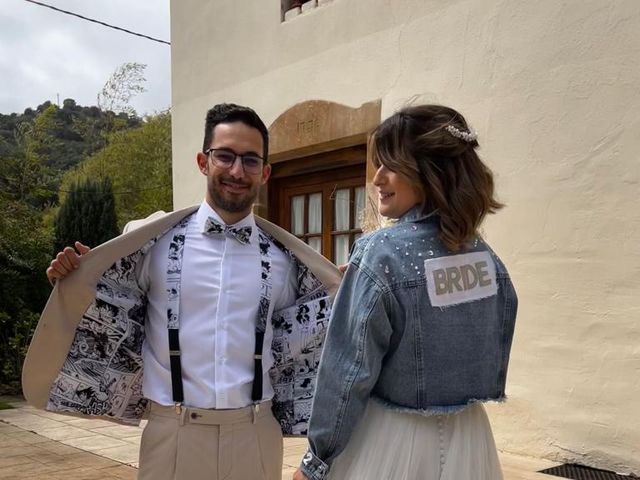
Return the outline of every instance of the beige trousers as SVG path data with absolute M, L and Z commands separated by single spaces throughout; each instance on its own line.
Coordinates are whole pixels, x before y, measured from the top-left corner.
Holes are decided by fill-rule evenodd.
M 138 480 L 281 480 L 283 453 L 283 442 L 280 426 L 271 411 L 271 402 L 261 403 L 257 414 L 252 407 L 230 410 L 208 410 L 183 407 L 181 413 L 177 414 L 173 406 L 167 407 L 152 403 L 148 423 L 144 430 L 141 441 Z

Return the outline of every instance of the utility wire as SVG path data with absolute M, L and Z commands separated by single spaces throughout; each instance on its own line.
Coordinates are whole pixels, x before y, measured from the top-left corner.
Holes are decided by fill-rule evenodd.
M 111 192 L 115 195 L 124 194 L 131 194 L 146 191 L 154 190 L 164 188 L 171 188 L 173 184 L 166 184 L 147 188 L 128 190 L 115 191 Z M 72 191 L 59 189 L 60 190 L 44 189 L 50 192 L 72 193 Z M 76 190 L 75 193 L 93 193 L 92 191 L 88 190 Z
M 68 11 L 43 3 L 33 0 L 24 0 L 27 2 L 48 8 L 58 12 L 73 16 L 81 19 L 101 25 L 110 28 L 130 34 L 150 40 L 160 43 L 169 45 L 171 43 L 166 41 L 142 34 L 116 26 L 108 24 L 104 22 L 77 14 L 73 12 Z
M 112 193 L 115 195 L 126 194 L 130 194 L 153 190 L 160 189 L 168 188 L 172 188 L 172 184 L 163 184 L 145 188 L 127 190 L 113 191 Z M 41 190 L 50 193 L 72 193 L 72 190 L 64 190 L 60 188 L 56 189 L 50 188 L 41 188 Z M 88 190 L 75 190 L 76 193 L 93 193 L 92 191 Z M 8 180 L 15 180 L 15 178 L 7 177 Z

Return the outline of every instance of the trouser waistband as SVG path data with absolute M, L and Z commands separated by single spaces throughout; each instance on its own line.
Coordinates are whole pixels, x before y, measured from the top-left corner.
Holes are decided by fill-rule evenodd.
M 186 424 L 223 425 L 248 422 L 255 422 L 260 418 L 271 415 L 271 406 L 272 402 L 268 401 L 242 408 L 236 409 L 206 409 L 182 406 L 179 413 L 177 413 L 175 406 L 164 406 L 152 401 L 151 400 L 150 414 L 168 418 L 176 418 L 180 420 L 180 424 Z

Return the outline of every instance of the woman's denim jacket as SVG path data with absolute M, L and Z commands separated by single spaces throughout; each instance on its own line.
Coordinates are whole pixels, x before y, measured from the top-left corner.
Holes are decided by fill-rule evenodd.
M 517 308 L 517 297 L 505 266 L 481 238 L 473 239 L 464 251 L 454 254 L 448 251 L 439 238 L 439 218 L 435 215 L 423 217 L 415 209 L 410 211 L 393 226 L 375 232 L 358 241 L 334 304 L 320 367 L 308 437 L 310 447 L 301 464 L 302 471 L 312 480 L 324 479 L 332 462 L 345 448 L 371 397 L 398 411 L 428 415 L 460 411 L 472 402 L 505 399 L 505 382 Z

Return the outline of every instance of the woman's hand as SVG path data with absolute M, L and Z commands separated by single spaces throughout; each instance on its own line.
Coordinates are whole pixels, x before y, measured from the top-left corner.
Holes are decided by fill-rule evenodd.
M 294 474 L 292 480 L 309 480 L 307 476 L 303 473 L 302 472 L 300 468 L 298 468 Z

